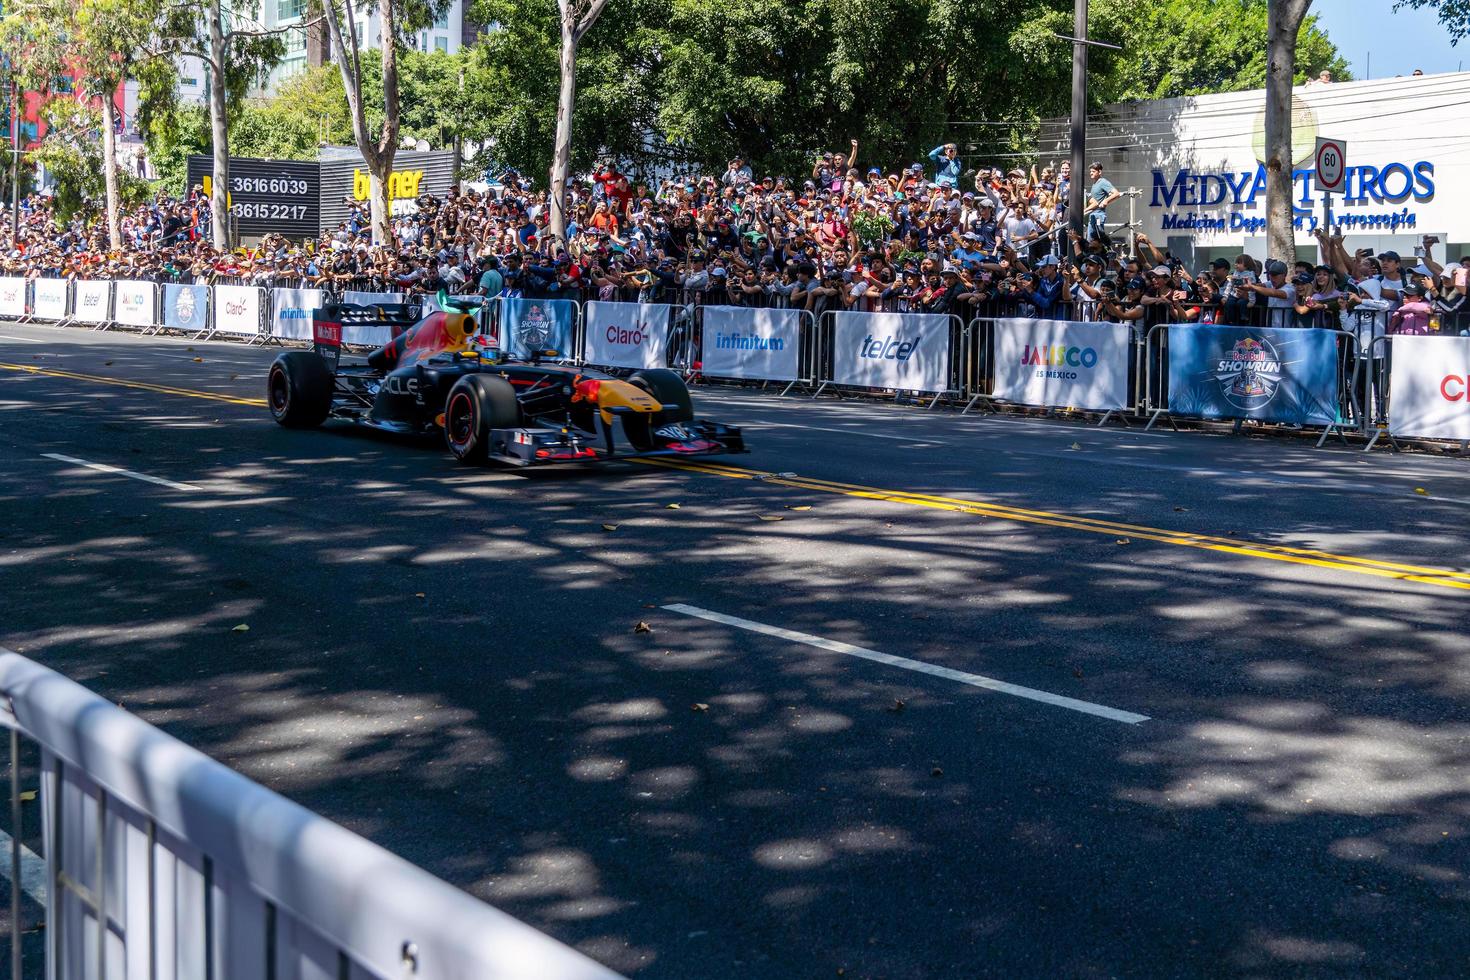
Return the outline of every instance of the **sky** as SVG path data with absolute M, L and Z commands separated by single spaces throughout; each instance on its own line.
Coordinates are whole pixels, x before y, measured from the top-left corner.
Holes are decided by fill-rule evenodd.
M 1348 63 L 1355 79 L 1380 78 L 1411 74 L 1416 67 L 1428 74 L 1457 71 L 1470 66 L 1470 37 L 1452 46 L 1434 11 L 1429 9 L 1393 11 L 1393 0 L 1316 0 L 1311 9 L 1322 28 Z

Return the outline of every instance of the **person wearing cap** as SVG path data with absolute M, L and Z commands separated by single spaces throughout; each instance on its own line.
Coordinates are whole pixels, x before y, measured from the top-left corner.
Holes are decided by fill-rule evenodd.
M 730 160 L 726 170 L 720 179 L 723 187 L 743 187 L 749 184 L 753 178 L 752 169 L 745 165 L 742 157 L 736 156 Z
M 1402 287 L 1404 297 L 1400 306 L 1391 314 L 1386 332 L 1391 335 L 1426 335 L 1431 333 L 1429 323 L 1433 308 L 1426 296 L 1426 289 L 1419 282 L 1409 282 Z
M 1291 310 L 1294 314 L 1297 303 L 1297 286 L 1287 281 L 1289 267 L 1282 260 L 1272 260 L 1266 263 L 1265 272 L 1269 282 L 1263 283 L 1247 283 L 1240 288 L 1266 300 L 1267 312 L 1266 327 L 1286 327 L 1296 325 L 1292 314 L 1284 311 Z
M 956 188 L 963 170 L 963 164 L 958 155 L 956 143 L 946 143 L 931 150 L 928 156 L 934 162 L 936 169 L 934 183 L 943 188 Z
M 1106 240 L 1107 207 L 1121 197 L 1121 193 L 1105 178 L 1103 164 L 1099 161 L 1093 163 L 1089 169 L 1089 177 L 1091 184 L 1087 194 L 1087 202 L 1084 208 L 1084 213 L 1087 217 L 1087 236 L 1092 239 Z
M 1082 257 L 1080 267 L 1073 265 L 1068 267 L 1066 277 L 1070 284 L 1068 291 L 1074 314 L 1078 319 L 1089 320 L 1096 319 L 1099 311 L 1098 304 L 1101 298 L 1100 284 L 1102 280 L 1103 260 L 1095 254 L 1089 253 Z
M 1143 301 L 1146 284 L 1144 278 L 1135 276 L 1124 283 L 1122 297 L 1115 291 L 1105 288 L 1101 289 L 1100 319 L 1112 322 L 1141 324 L 1147 314 Z
M 1033 278 L 1022 277 L 1022 297 L 1035 310 L 1034 315 L 1041 318 L 1056 318 L 1065 300 L 1064 284 L 1059 275 L 1059 261 L 1055 255 L 1045 255 L 1038 264 L 1036 274 Z

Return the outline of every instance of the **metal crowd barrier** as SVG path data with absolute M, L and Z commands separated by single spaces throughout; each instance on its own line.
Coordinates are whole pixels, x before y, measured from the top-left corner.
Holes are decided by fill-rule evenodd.
M 234 977 L 473 980 L 614 980 L 616 973 L 348 831 L 249 780 L 33 660 L 0 649 L 0 724 L 11 730 L 11 975 L 23 976 L 21 885 L 27 865 L 43 864 L 44 953 L 47 980 L 144 980 Z M 42 857 L 22 847 L 21 740 L 38 745 Z

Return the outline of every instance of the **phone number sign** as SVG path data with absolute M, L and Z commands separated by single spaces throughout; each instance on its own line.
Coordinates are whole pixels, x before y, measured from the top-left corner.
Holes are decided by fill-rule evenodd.
M 228 205 L 240 235 L 251 237 L 278 234 L 294 241 L 320 235 L 320 164 L 315 161 L 283 161 L 232 157 L 229 174 Z M 190 188 L 200 184 L 209 195 L 213 182 L 213 161 L 211 156 L 193 155 L 188 160 L 188 180 Z

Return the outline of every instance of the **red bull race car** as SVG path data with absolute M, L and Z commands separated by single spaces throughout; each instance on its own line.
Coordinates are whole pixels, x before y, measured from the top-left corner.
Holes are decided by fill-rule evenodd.
M 278 424 L 294 428 L 316 427 L 333 418 L 398 433 L 419 434 L 441 430 L 449 451 L 464 463 L 498 462 L 520 466 L 658 456 L 689 457 L 746 452 L 740 429 L 694 417 L 691 396 L 681 376 L 667 369 L 640 370 L 624 378 L 561 361 L 561 351 L 534 348 L 524 356 L 508 355 L 482 334 L 476 316 L 482 301 L 439 296 L 440 309 L 420 318 L 418 306 L 329 304 L 313 313 L 313 350 L 284 351 L 269 368 L 267 406 Z M 343 330 L 390 327 L 392 339 L 356 364 L 342 359 Z

